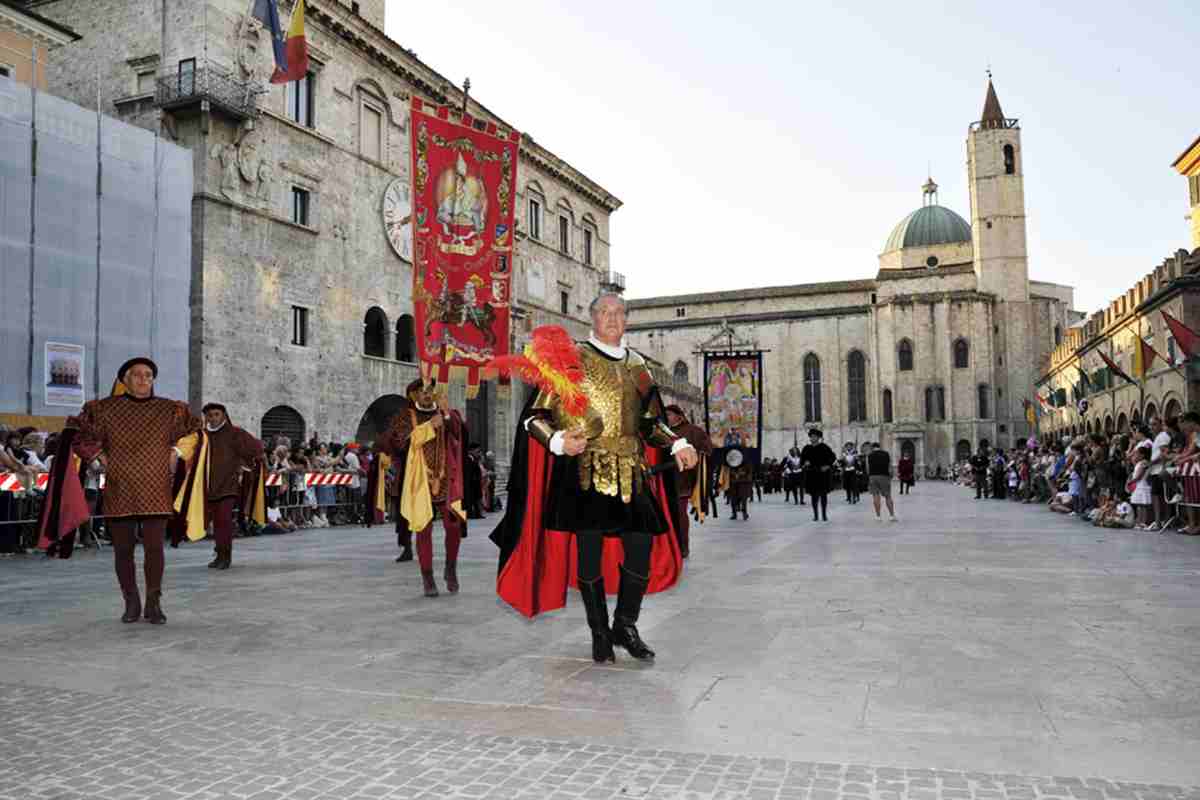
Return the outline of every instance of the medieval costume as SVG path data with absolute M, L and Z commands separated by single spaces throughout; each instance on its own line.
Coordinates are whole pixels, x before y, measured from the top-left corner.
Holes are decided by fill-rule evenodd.
M 907 454 L 902 454 L 900 459 L 897 464 L 897 473 L 900 484 L 900 494 L 908 494 L 914 483 L 915 464 L 912 457 Z
M 107 470 L 104 504 L 113 548 L 116 574 L 126 604 L 122 622 L 135 622 L 142 613 L 133 553 L 139 527 L 143 546 L 146 590 L 145 620 L 158 625 L 167 621 L 160 602 L 164 566 L 163 545 L 168 519 L 178 511 L 172 481 L 172 452 L 185 462 L 196 454 L 196 463 L 202 466 L 206 456 L 201 421 L 185 404 L 152 395 L 137 397 L 126 389 L 129 371 L 140 364 L 157 377 L 157 366 L 147 358 L 130 359 L 120 369 L 112 397 L 86 403 L 78 417 L 69 419 L 66 427 L 77 429 L 72 449 L 86 463 L 103 453 Z M 202 491 L 188 494 L 189 499 L 202 500 Z M 179 509 L 190 516 L 191 508 L 183 506 Z M 188 536 L 196 536 L 193 525 Z
M 804 505 L 803 470 L 799 447 L 793 447 L 783 462 L 783 483 L 785 494 L 785 503 L 794 496 L 797 504 Z
M 743 520 L 748 520 L 748 503 L 752 498 L 754 491 L 754 481 L 755 471 L 753 465 L 743 449 L 739 447 L 731 447 L 726 450 L 726 463 L 727 475 L 721 480 L 729 485 L 728 494 L 731 507 L 731 519 L 736 521 L 739 510 L 743 516 Z
M 818 520 L 818 510 L 822 520 L 827 521 L 827 498 L 830 486 L 830 477 L 837 460 L 833 450 L 823 442 L 823 433 L 818 429 L 814 428 L 809 431 L 810 443 L 801 450 L 800 454 L 805 476 L 804 482 L 806 491 L 811 497 L 814 522 Z
M 483 519 L 483 475 L 482 452 L 478 444 L 473 444 L 469 447 L 464 464 L 464 504 L 467 510 L 468 519 Z
M 456 569 L 460 540 L 466 535 L 466 513 L 463 506 L 466 427 L 459 412 L 451 410 L 444 413 L 432 400 L 432 386 L 426 387 L 419 378 L 408 385 L 401 409 L 392 420 L 389 429 L 376 444 L 377 450 L 393 460 L 400 488 L 397 519 L 398 543 L 407 550 L 406 532 L 416 531 L 416 548 L 426 597 L 437 597 L 439 592 L 433 573 L 432 529 L 435 514 L 442 517 L 445 534 L 445 557 L 444 576 L 447 590 L 452 594 L 460 590 Z
M 223 404 L 209 403 L 201 410 L 207 419 L 205 428 L 209 444 L 206 479 L 206 517 L 211 522 L 215 541 L 215 557 L 208 567 L 223 570 L 231 567 L 235 507 L 243 493 L 243 479 L 253 483 L 260 477 L 263 469 L 264 452 L 261 442 L 245 430 L 233 425 Z M 212 419 L 216 419 L 218 411 L 221 421 L 214 426 Z
M 677 405 L 670 405 L 665 408 L 670 422 L 673 415 L 678 417 L 678 424 L 670 426 L 672 431 L 677 437 L 687 440 L 696 450 L 699 457 L 698 468 L 684 472 L 676 477 L 676 489 L 678 496 L 678 525 L 676 532 L 682 557 L 686 559 L 690 553 L 690 525 L 689 502 L 699 521 L 703 522 L 708 512 L 709 493 L 706 481 L 708 474 L 708 458 L 713 450 L 707 432 L 691 422 L 681 407 Z
M 592 638 L 592 656 L 596 662 L 614 661 L 613 644 L 622 646 L 636 659 L 652 659 L 655 653 L 642 640 L 636 626 L 644 594 L 670 588 L 678 579 L 682 563 L 677 541 L 669 532 L 678 524 L 679 498 L 671 472 L 651 473 L 649 467 L 692 446 L 669 429 L 660 397 L 644 358 L 623 345 L 612 346 L 594 337 L 578 345 L 559 327 L 538 328 L 525 356 L 497 359 L 499 368 L 514 371 L 541 388 L 525 409 L 518 425 L 506 516 L 490 538 L 501 548 L 497 594 L 527 617 L 563 606 L 572 571 L 580 592 Z M 605 585 L 619 584 L 616 609 L 610 628 Z M 566 453 L 568 431 L 575 446 L 586 435 L 586 447 L 575 456 Z

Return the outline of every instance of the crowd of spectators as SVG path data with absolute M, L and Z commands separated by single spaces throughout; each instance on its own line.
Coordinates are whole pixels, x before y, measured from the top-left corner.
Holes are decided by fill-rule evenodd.
M 1056 442 L 1039 443 L 1031 438 L 1025 446 L 1006 451 L 982 446 L 974 456 L 956 467 L 958 483 L 974 487 L 977 499 L 1008 499 L 1015 502 L 1044 504 L 1048 509 L 1100 527 L 1125 528 L 1140 531 L 1200 535 L 1200 479 L 1186 476 L 1200 460 L 1200 414 L 1189 412 L 1178 418 L 1151 417 L 1145 425 L 1135 425 L 1130 432 L 1113 435 L 1097 433 Z
M 266 472 L 279 478 L 265 487 L 267 525 L 261 529 L 247 521 L 241 526 L 240 535 L 288 533 L 299 529 L 365 524 L 369 516 L 366 493 L 372 454 L 369 444 L 324 442 L 315 431 L 307 441 L 294 443 L 285 435 L 276 435 L 263 440 Z M 0 474 L 12 475 L 18 484 L 10 491 L 0 489 L 0 557 L 25 553 L 36 545 L 34 528 L 44 491 L 38 487 L 39 476 L 50 471 L 59 435 L 30 428 L 11 430 L 0 425 Z M 468 500 L 474 518 L 496 508 L 494 456 L 473 444 L 466 460 L 473 494 Z M 104 462 L 102 456 L 83 467 L 81 477 L 93 518 L 80 529 L 79 544 L 85 547 L 95 544 L 96 537 L 105 538 L 103 519 L 103 486 Z M 310 485 L 306 477 L 312 473 L 341 476 L 336 484 Z M 394 467 L 387 476 L 387 493 L 394 498 L 397 488 Z

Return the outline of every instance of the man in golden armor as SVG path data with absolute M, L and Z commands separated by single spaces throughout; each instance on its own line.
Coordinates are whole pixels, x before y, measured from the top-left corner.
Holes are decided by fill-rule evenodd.
M 637 660 L 653 659 L 655 653 L 641 638 L 636 625 L 650 578 L 653 539 L 671 530 L 667 515 L 677 511 L 677 496 L 656 493 L 645 461 L 646 446 L 668 450 L 680 472 L 697 466 L 696 449 L 667 426 L 662 402 L 644 359 L 624 345 L 626 316 L 624 300 L 617 294 L 603 294 L 591 304 L 592 336 L 577 348 L 584 375 L 577 388 L 587 399 L 587 409 L 580 417 L 571 413 L 561 394 L 542 389 L 524 423 L 530 437 L 557 457 L 544 502 L 544 525 L 547 529 L 574 532 L 577 546 L 577 579 L 593 641 L 593 657 L 596 662 L 614 661 L 613 644 L 622 646 Z M 610 628 L 602 570 L 604 537 L 619 537 L 623 551 L 616 608 Z

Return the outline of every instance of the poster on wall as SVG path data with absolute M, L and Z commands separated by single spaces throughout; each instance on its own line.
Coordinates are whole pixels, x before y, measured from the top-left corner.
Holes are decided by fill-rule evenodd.
M 45 342 L 44 372 L 45 404 L 51 406 L 83 407 L 84 399 L 84 389 L 82 381 L 84 373 L 85 350 L 83 346 L 61 343 Z
M 706 428 L 715 449 L 721 450 L 732 447 L 743 447 L 756 464 L 759 460 L 762 434 L 762 355 L 756 353 L 715 354 L 705 353 L 704 367 Z

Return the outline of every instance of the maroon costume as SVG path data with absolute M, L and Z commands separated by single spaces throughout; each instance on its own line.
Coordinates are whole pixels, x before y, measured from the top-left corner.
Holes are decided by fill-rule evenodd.
M 184 403 L 157 397 L 136 398 L 129 394 L 119 394 L 107 398 L 88 402 L 77 417 L 68 420 L 67 426 L 78 428 L 73 449 L 86 464 L 103 452 L 107 467 L 104 503 L 112 540 L 117 578 L 126 602 L 125 622 L 136 621 L 141 611 L 133 557 L 137 528 L 141 527 L 146 588 L 146 618 L 155 623 L 166 622 L 160 606 L 163 569 L 163 542 L 168 518 L 175 514 L 172 487 L 171 452 L 181 440 L 200 431 L 203 423 Z M 120 382 L 129 368 L 139 363 L 148 365 L 157 376 L 157 368 L 147 359 L 136 359 L 123 365 L 117 376 Z
M 697 469 L 680 472 L 676 478 L 679 511 L 677 533 L 682 556 L 687 559 L 690 553 L 690 516 L 688 506 L 700 475 L 707 472 L 707 462 L 702 460 Z M 673 433 L 679 437 L 687 440 L 696 450 L 698 456 L 706 459 L 711 456 L 712 450 L 711 442 L 706 432 L 692 423 L 679 405 L 668 405 L 665 410 L 669 414 L 675 414 L 682 418 L 681 424 L 671 427 Z M 701 502 L 707 502 L 707 497 L 701 496 Z
M 263 446 L 259 440 L 244 430 L 233 425 L 224 406 L 215 402 L 204 406 L 203 413 L 207 414 L 211 410 L 220 410 L 225 416 L 225 423 L 215 431 L 206 427 L 209 449 L 206 482 L 206 520 L 212 522 L 216 557 L 208 566 L 215 569 L 228 569 L 231 565 L 235 507 L 241 495 L 241 484 L 244 471 L 256 469 L 264 457 Z
M 456 567 L 460 542 L 466 532 L 465 513 L 463 506 L 464 481 L 463 472 L 465 453 L 466 427 L 456 410 L 442 416 L 442 427 L 422 445 L 429 491 L 435 519 L 441 515 L 445 534 L 445 564 L 444 577 L 449 593 L 458 591 Z M 411 398 L 422 387 L 419 379 L 408 386 L 407 398 L 376 446 L 377 450 L 393 457 L 399 483 L 397 511 L 403 507 L 410 439 L 417 428 L 429 424 L 440 412 L 436 409 L 428 411 L 419 409 Z M 416 533 L 416 548 L 426 596 L 437 596 L 437 587 L 433 577 L 432 520 Z M 402 516 L 397 512 L 398 531 Z M 401 532 L 401 544 L 407 547 Z

